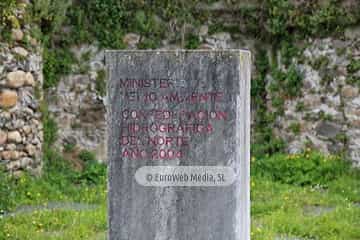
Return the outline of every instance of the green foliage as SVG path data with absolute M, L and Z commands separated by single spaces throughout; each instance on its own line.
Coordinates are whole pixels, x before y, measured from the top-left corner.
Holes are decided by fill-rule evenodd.
M 291 12 L 293 7 L 288 0 L 266 0 L 268 14 L 267 23 L 267 27 L 270 34 L 276 38 L 280 39 L 283 38 L 288 38 L 289 33 L 290 34 L 288 30 L 290 22 L 289 22 L 291 18 L 290 19 Z
M 343 47 L 339 48 L 336 48 L 336 54 L 339 56 L 345 55 L 346 54 L 347 48 Z
M 299 123 L 295 122 L 294 122 L 290 124 L 289 129 L 293 134 L 297 135 L 299 134 L 301 129 L 301 125 Z
M 69 44 L 74 44 L 79 45 L 83 43 L 87 43 L 93 41 L 94 37 L 89 30 L 89 25 L 87 21 L 86 13 L 84 9 L 77 5 L 73 4 L 71 8 L 68 11 L 66 24 L 71 26 L 70 34 L 68 34 L 65 36 Z
M 0 29 L 5 26 L 10 25 L 10 27 L 18 27 L 14 25 L 19 25 L 15 23 L 17 22 L 15 15 L 15 12 L 17 4 L 16 5 L 16 0 L 2 0 L 0 3 Z
M 80 159 L 84 162 L 96 162 L 96 157 L 94 153 L 90 151 L 86 150 L 82 150 L 79 154 L 79 159 Z
M 272 75 L 273 79 L 270 84 L 269 88 L 272 98 L 272 105 L 276 110 L 276 114 L 281 115 L 284 113 L 284 107 L 285 99 L 293 98 L 299 96 L 301 93 L 302 81 L 303 77 L 299 70 L 298 71 L 296 67 L 294 63 L 285 71 L 275 67 L 272 71 Z
M 328 157 L 316 152 L 304 152 L 306 153 L 290 155 L 276 154 L 268 158 L 261 159 L 252 164 L 252 169 L 253 167 L 252 173 L 261 175 L 282 183 L 303 186 L 309 185 L 313 186 L 318 185 L 327 186 L 330 182 L 338 179 L 350 172 L 350 164 L 346 162 L 338 157 L 332 156 Z
M 329 87 L 330 84 L 334 79 L 335 74 L 333 69 L 329 69 L 327 70 L 323 70 L 321 73 L 320 71 L 321 79 L 320 83 L 324 86 Z
M 99 70 L 97 73 L 97 75 L 95 85 L 96 90 L 100 96 L 105 96 L 106 94 L 106 71 L 104 70 Z
M 326 68 L 329 64 L 330 61 L 328 57 L 326 56 L 321 56 L 315 60 L 313 64 L 313 68 L 316 70 L 318 70 Z
M 0 217 L 4 212 L 4 211 L 10 208 L 13 204 L 13 193 L 14 181 L 5 170 L 0 165 L 0 192 L 3 197 L 0 200 Z
M 291 64 L 287 71 L 284 71 L 278 68 L 274 68 L 272 72 L 272 75 L 274 79 L 275 80 L 271 83 L 270 90 L 271 91 L 276 94 L 280 94 L 281 97 L 285 97 L 290 98 L 298 96 L 301 94 L 301 90 L 303 77 L 302 73 L 297 69 L 295 64 Z
M 71 4 L 71 0 L 64 0 L 60 1 L 56 0 L 37 0 L 32 3 L 31 7 L 28 11 L 30 14 L 31 21 L 41 27 L 41 30 L 45 37 L 49 37 L 53 34 L 59 31 L 63 25 L 66 19 L 66 15 L 67 11 Z M 43 40 L 48 40 L 47 38 Z
M 43 70 L 44 76 L 44 81 L 43 88 L 47 89 L 48 88 L 56 86 L 62 75 L 69 74 L 72 70 L 72 64 L 76 63 L 75 57 L 69 49 L 65 48 L 56 48 L 54 49 L 45 49 L 43 54 L 44 62 Z
M 251 95 L 252 99 L 253 108 L 256 109 L 257 115 L 255 119 L 254 131 L 252 133 L 253 138 L 252 143 L 251 152 L 253 156 L 263 156 L 281 151 L 284 149 L 285 145 L 284 141 L 280 138 L 274 136 L 272 131 L 272 127 L 275 119 L 275 115 L 267 111 L 266 100 L 266 83 L 267 85 L 266 76 L 269 72 L 270 66 L 269 59 L 267 55 L 266 51 L 259 47 L 260 49 L 257 54 L 255 63 L 257 72 L 257 74 L 252 81 Z M 283 102 L 281 98 L 279 100 Z
M 85 169 L 78 174 L 77 179 L 79 181 L 83 183 L 90 184 L 100 184 L 106 182 L 106 176 L 107 178 L 106 171 L 107 169 L 105 164 L 95 162 L 95 161 L 87 162 L 86 161 Z
M 201 42 L 200 41 L 199 37 L 195 35 L 191 34 L 186 38 L 185 48 L 188 49 L 197 49 L 200 45 Z
M 333 116 L 327 113 L 326 113 L 322 110 L 320 111 L 319 111 L 318 115 L 318 119 L 320 119 L 324 121 L 331 121 L 333 120 Z
M 13 40 L 11 37 L 11 29 L 14 28 L 18 28 L 20 27 L 20 23 L 17 17 L 16 16 L 16 11 L 17 5 L 16 0 L 4 0 L 0 1 L 0 41 L 11 43 Z
M 148 0 L 142 1 L 94 0 L 82 0 L 73 2 L 71 8 L 67 8 L 67 14 L 66 25 L 71 26 L 70 33 L 66 33 L 61 36 L 62 40 L 72 44 L 74 43 L 79 44 L 83 42 L 89 42 L 96 39 L 101 47 L 116 49 L 126 48 L 122 40 L 125 33 L 130 32 L 135 32 L 141 35 L 141 40 L 138 48 L 157 48 L 162 40 L 166 35 L 167 26 L 164 26 L 171 20 L 176 19 L 174 27 L 179 29 L 186 23 L 196 24 L 203 15 L 195 10 L 195 6 L 200 1 L 196 0 L 190 0 L 177 2 L 171 1 L 152 1 Z M 180 34 L 175 34 L 174 37 L 180 37 Z
M 301 26 L 305 29 L 311 34 L 317 34 L 322 35 L 328 34 L 333 32 L 337 33 L 341 33 L 344 29 L 346 25 L 350 25 L 354 23 L 355 19 L 353 18 L 351 14 L 347 13 L 343 7 L 339 7 L 339 2 L 334 0 L 324 7 L 321 7 L 316 10 L 314 14 L 305 15 L 303 18 L 307 17 L 309 19 L 303 22 L 308 22 L 309 26 Z M 299 21 L 301 20 L 296 20 Z
M 305 106 L 304 102 L 299 102 L 297 103 L 295 108 L 296 112 L 301 112 L 305 110 Z
M 282 64 L 283 64 L 287 67 L 292 64 L 292 59 L 299 56 L 299 50 L 296 45 L 292 42 L 286 41 L 282 41 L 280 44 L 279 49 L 280 47 L 281 58 Z
M 348 72 L 352 74 L 357 72 L 360 71 L 360 60 L 351 59 L 351 61 L 349 65 L 347 67 Z
M 76 71 L 81 74 L 85 74 L 89 72 L 90 71 L 90 67 L 89 62 L 91 58 L 91 51 L 87 51 L 83 53 L 82 53 L 80 57 L 80 59 L 76 59 Z
M 148 45 L 149 47 L 153 49 L 159 46 L 162 37 L 164 37 L 164 29 L 162 25 L 161 27 L 159 20 L 157 20 L 155 15 L 151 12 L 147 12 L 141 10 L 137 11 L 136 10 L 134 21 L 130 27 L 131 30 L 136 32 L 142 35 L 143 37 L 142 41 L 141 43 L 143 47 Z
M 127 11 L 133 5 L 130 1 L 126 2 L 114 0 L 79 0 L 76 6 L 80 13 L 72 12 L 76 16 L 72 16 L 72 19 L 75 19 L 78 25 L 75 25 L 77 29 L 82 28 L 86 29 L 94 38 L 98 40 L 101 46 L 115 49 L 124 48 L 124 45 L 122 41 L 122 37 L 124 33 L 124 29 L 127 29 L 129 23 L 130 23 L 129 19 L 132 19 L 131 11 Z M 79 32 L 84 35 L 83 31 Z
M 356 76 L 351 76 L 346 79 L 347 84 L 355 85 L 359 87 L 360 89 L 360 77 Z
M 348 165 L 337 158 L 318 155 L 318 161 L 316 153 L 308 153 L 293 155 L 280 155 L 263 158 L 252 158 L 251 197 L 252 229 L 251 238 L 255 240 L 274 239 L 280 236 L 305 239 L 309 237 L 320 240 L 359 239 L 360 209 L 356 206 L 360 199 L 360 171 L 348 168 Z M 103 239 L 106 235 L 107 226 L 106 219 L 106 195 L 106 167 L 100 164 L 86 167 L 82 172 L 78 172 L 69 167 L 68 162 L 53 152 L 49 157 L 59 164 L 49 164 L 45 162 L 45 171 L 43 177 L 35 178 L 25 175 L 18 179 L 10 178 L 0 172 L 0 189 L 1 193 L 0 204 L 0 226 L 1 230 L 0 239 L 72 239 L 76 240 L 85 239 L 91 239 L 95 236 Z M 54 209 L 50 211 L 46 209 L 38 209 L 9 216 L 2 217 L 2 212 L 13 211 L 16 207 L 25 205 L 36 206 L 43 206 L 50 202 L 62 203 L 67 206 L 73 202 L 83 204 L 91 207 L 84 209 Z M 298 183 L 305 183 L 299 173 L 300 169 L 305 172 L 304 176 L 311 180 L 312 184 L 306 184 L 300 187 Z M 312 174 L 311 168 L 321 169 L 321 173 Z M 306 160 L 314 164 L 310 167 Z M 317 185 L 327 180 L 326 184 Z M 289 181 L 295 184 L 282 183 Z M 290 178 L 293 174 L 297 177 Z
M 76 144 L 71 143 L 67 143 L 65 144 L 64 145 L 64 152 L 68 152 L 67 153 L 71 152 L 75 150 Z
M 4 212 L 11 210 L 20 205 L 24 205 L 30 203 L 39 205 L 49 201 L 62 201 L 87 202 L 94 202 L 99 201 L 99 196 L 97 192 L 101 188 L 103 198 L 100 200 L 105 201 L 104 190 L 106 187 L 106 165 L 95 162 L 87 162 L 83 170 L 79 171 L 74 170 L 72 166 L 68 160 L 64 159 L 62 155 L 52 148 L 46 147 L 44 153 L 44 163 L 42 176 L 36 178 L 26 173 L 19 178 L 10 177 L 8 173 L 0 171 L 0 192 L 2 197 L 0 199 L 0 222 L 1 216 Z M 89 187 L 94 188 L 93 196 L 89 197 Z
M 290 96 L 298 96 L 301 94 L 301 90 L 303 77 L 302 73 L 297 69 L 295 64 L 292 64 L 289 68 L 287 72 L 287 75 L 284 82 L 284 87 L 285 91 L 287 91 Z
M 345 145 L 347 144 L 349 140 L 348 136 L 344 133 L 340 133 L 336 135 L 335 138 L 336 141 L 341 143 Z
M 270 66 L 266 51 L 262 49 L 260 49 L 257 54 L 255 60 L 255 64 L 257 72 L 257 76 L 253 79 L 251 89 L 251 96 L 256 99 L 256 103 L 259 104 L 262 102 L 261 97 L 265 92 L 266 80 L 265 78 L 267 73 Z
M 320 5 L 318 1 L 305 1 L 295 7 L 289 0 L 267 0 L 265 9 L 266 19 L 266 32 L 270 33 L 272 38 L 279 40 L 293 39 L 295 37 L 302 39 L 308 36 L 322 36 L 330 34 L 342 33 L 346 26 L 352 25 L 359 20 L 359 16 L 357 16 L 356 10 L 353 12 L 346 12 L 344 8 L 340 6 L 339 1 L 330 1 L 329 4 Z
M 253 143 L 251 146 L 251 154 L 254 156 L 258 157 L 262 157 L 274 154 L 279 152 L 283 152 L 285 148 L 285 142 L 280 138 L 273 135 L 272 129 L 271 127 L 273 123 L 273 122 L 272 118 L 271 121 L 268 113 L 265 118 L 260 120 L 262 121 L 255 127 L 255 131 L 251 134 L 253 134 Z
M 49 147 L 50 146 L 56 141 L 57 137 L 57 125 L 55 121 L 50 115 L 49 110 L 48 112 L 47 106 L 45 102 L 42 102 L 41 105 L 42 118 L 43 128 L 44 140 L 44 144 L 45 148 Z

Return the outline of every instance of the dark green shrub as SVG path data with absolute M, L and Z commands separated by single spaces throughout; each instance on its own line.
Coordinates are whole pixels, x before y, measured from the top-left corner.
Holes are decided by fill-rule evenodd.
M 255 129 L 255 130 L 252 134 L 253 136 L 253 143 L 251 146 L 251 152 L 252 156 L 260 157 L 264 157 L 266 155 L 271 155 L 279 152 L 283 152 L 285 148 L 285 143 L 281 138 L 277 137 L 274 136 L 272 131 L 271 124 L 274 120 L 269 120 L 268 116 L 264 119 L 268 119 L 267 121 L 261 122 L 259 124 Z M 261 129 L 256 129 L 258 127 Z
M 284 90 L 289 93 L 287 94 L 290 96 L 298 96 L 301 94 L 301 90 L 303 77 L 302 73 L 296 68 L 295 64 L 292 64 L 289 68 L 287 72 L 287 77 L 286 75 Z
M 86 150 L 82 150 L 79 154 L 79 159 L 80 159 L 85 162 L 96 162 L 96 157 L 94 153 L 90 151 Z
M 97 75 L 95 85 L 96 90 L 100 96 L 105 96 L 106 94 L 106 71 L 104 70 L 99 70 L 97 73 Z
M 301 90 L 303 77 L 302 73 L 297 69 L 295 64 L 291 64 L 289 68 L 285 71 L 282 70 L 278 68 L 274 68 L 272 71 L 272 75 L 274 79 L 270 87 L 270 90 L 273 94 L 278 95 L 283 98 L 283 97 L 287 97 L 292 98 L 300 95 L 301 94 Z
M 293 134 L 298 135 L 300 133 L 301 129 L 301 125 L 299 123 L 295 122 L 294 122 L 290 124 L 289 129 Z
M 188 49 L 197 49 L 200 45 L 200 40 L 197 35 L 190 34 L 186 39 L 186 41 L 185 48 Z
M 70 0 L 60 0 L 62 1 L 54 0 L 36 0 L 30 5 L 30 9 L 27 10 L 30 15 L 31 21 L 41 27 L 41 30 L 44 35 L 51 37 L 51 35 L 59 31 L 63 25 L 66 20 L 66 15 L 67 11 L 71 5 L 72 1 Z M 48 39 L 43 39 L 46 40 Z
M 77 181 L 79 181 L 83 183 L 94 184 L 104 183 L 106 180 L 107 174 L 106 176 L 107 170 L 107 169 L 106 165 L 102 163 L 92 162 L 87 162 L 85 166 L 84 170 L 77 175 Z
M 86 150 L 82 150 L 79 154 L 79 158 L 83 161 L 85 165 L 83 170 L 77 174 L 76 181 L 84 183 L 95 184 L 104 183 L 106 180 L 106 171 L 107 169 L 105 164 L 98 162 L 94 153 L 90 151 Z
M 299 52 L 299 50 L 296 45 L 292 42 L 288 41 L 282 41 L 280 45 L 281 60 L 283 65 L 287 66 L 291 65 L 292 61 L 293 58 L 298 56 Z
M 77 2 L 78 9 L 82 9 L 83 12 L 81 12 L 82 16 L 78 17 L 77 21 L 84 25 L 82 26 L 90 32 L 92 36 L 97 39 L 102 47 L 117 49 L 125 47 L 122 41 L 122 37 L 124 33 L 124 29 L 128 29 L 128 24 L 130 24 L 132 18 L 132 14 L 131 7 L 133 4 L 129 1 L 105 0 L 81 0 Z
M 279 38 L 288 37 L 285 35 L 289 34 L 288 29 L 290 22 L 291 19 L 289 15 L 290 15 L 290 11 L 293 7 L 288 0 L 268 0 L 266 1 L 267 7 L 267 11 L 268 17 L 266 22 L 268 30 L 271 34 L 277 38 Z
M 0 2 L 0 27 L 3 27 L 7 25 L 10 25 L 10 27 L 19 27 L 13 25 L 18 25 L 17 20 L 15 16 L 16 4 L 17 1 L 15 0 L 3 0 L 1 1 Z
M 43 70 L 44 76 L 44 82 L 43 86 L 45 89 L 56 86 L 59 81 L 61 76 L 68 74 L 72 71 L 72 64 L 76 63 L 76 60 L 73 54 L 66 48 L 57 48 L 55 49 L 45 49 L 43 54 L 44 62 Z
M 79 45 L 84 43 L 88 43 L 94 40 L 94 37 L 89 30 L 89 25 L 91 25 L 87 23 L 87 19 L 85 11 L 81 7 L 74 4 L 73 5 L 68 11 L 68 16 L 66 24 L 70 25 L 71 27 L 71 32 L 69 36 L 65 36 L 70 44 L 74 44 Z

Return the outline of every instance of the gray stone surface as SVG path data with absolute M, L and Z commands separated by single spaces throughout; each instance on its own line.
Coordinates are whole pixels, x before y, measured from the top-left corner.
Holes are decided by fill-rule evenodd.
M 42 163 L 43 125 L 41 121 L 41 113 L 40 104 L 42 97 L 42 81 L 43 77 L 42 68 L 42 59 L 40 46 L 17 46 L 17 43 L 11 44 L 0 42 L 0 167 L 3 167 L 14 176 L 20 176 L 25 170 L 35 175 L 41 174 Z M 14 40 L 20 41 L 24 36 L 24 34 L 28 35 L 28 30 L 24 28 L 13 31 L 14 36 Z
M 250 239 L 249 181 L 250 83 L 250 52 L 237 50 L 219 51 L 180 51 L 107 51 L 105 55 L 108 72 L 108 96 L 107 117 L 109 176 L 109 240 L 190 240 L 243 240 Z M 236 175 L 235 181 L 229 186 L 146 187 L 137 183 L 134 176 L 137 170 L 145 166 L 223 166 L 232 167 Z M 191 130 L 175 131 L 148 131 L 143 127 L 153 124 L 204 124 L 210 128 L 208 133 L 196 133 Z M 165 137 L 183 137 L 185 142 L 158 146 L 148 143 L 148 139 L 156 136 Z M 150 81 L 148 87 L 125 87 L 122 83 L 127 79 L 166 79 L 162 83 L 158 80 Z M 188 112 L 209 111 L 215 112 L 223 117 L 197 119 L 179 114 L 184 111 Z M 154 157 L 152 153 L 161 149 L 182 152 L 182 155 L 165 159 Z M 192 93 L 203 93 L 218 92 L 216 100 L 210 98 L 197 102 L 197 97 L 191 98 Z M 131 120 L 127 119 L 125 110 L 136 111 L 138 118 Z M 158 98 L 154 101 L 144 101 L 144 96 L 153 91 Z M 131 132 L 128 127 L 133 123 L 141 125 L 141 132 Z M 143 150 L 143 155 L 127 155 L 126 151 L 133 149 Z M 125 141 L 119 141 L 130 134 L 135 140 L 131 146 Z M 177 93 L 184 101 L 172 101 L 170 95 Z M 171 117 L 164 119 L 164 111 L 171 111 Z M 152 112 L 153 108 L 162 111 L 159 115 Z M 129 95 L 133 91 L 140 95 Z

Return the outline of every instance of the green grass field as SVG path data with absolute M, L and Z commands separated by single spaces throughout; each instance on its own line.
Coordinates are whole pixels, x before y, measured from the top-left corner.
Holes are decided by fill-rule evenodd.
M 328 240 L 360 240 L 360 171 L 350 168 L 348 164 L 337 157 L 326 157 L 317 153 L 308 152 L 297 155 L 277 155 L 258 159 L 252 158 L 251 198 L 252 202 L 252 224 L 251 235 L 253 240 L 296 240 L 305 239 Z M 35 179 L 25 175 L 18 179 L 10 179 L 1 174 L 0 191 L 1 196 L 0 203 L 1 214 L 0 221 L 0 239 L 23 240 L 32 239 L 41 240 L 70 239 L 74 240 L 85 239 L 106 239 L 107 222 L 106 213 L 106 166 L 91 161 L 84 164 L 83 170 L 76 171 L 58 156 L 57 164 L 51 163 L 45 164 L 44 175 L 40 178 Z

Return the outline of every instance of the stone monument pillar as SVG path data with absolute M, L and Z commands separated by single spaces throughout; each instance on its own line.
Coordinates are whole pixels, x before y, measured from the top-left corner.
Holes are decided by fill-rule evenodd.
M 108 117 L 107 121 L 109 172 L 109 240 L 250 240 L 250 202 L 249 177 L 250 119 L 250 52 L 241 50 L 197 51 L 106 51 L 106 63 L 108 71 Z

